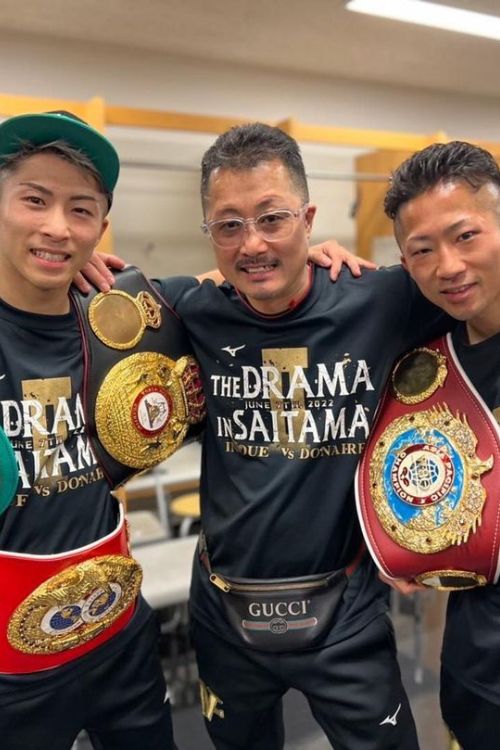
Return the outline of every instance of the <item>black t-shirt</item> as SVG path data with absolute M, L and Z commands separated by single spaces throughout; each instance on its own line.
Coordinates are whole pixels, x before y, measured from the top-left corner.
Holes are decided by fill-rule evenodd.
M 72 314 L 57 316 L 40 316 L 13 309 L 2 303 L 0 307 L 1 334 L 0 361 L 0 380 L 1 424 L 14 449 L 20 474 L 17 496 L 13 504 L 0 518 L 0 549 L 35 554 L 57 553 L 82 546 L 109 533 L 116 525 L 117 507 L 91 448 L 86 432 L 81 397 L 83 366 L 80 336 L 76 319 Z
M 0 423 L 12 444 L 19 469 L 19 481 L 16 496 L 12 504 L 0 517 L 0 550 L 37 554 L 53 554 L 84 546 L 109 533 L 117 526 L 118 507 L 90 446 L 86 430 L 81 398 L 83 363 L 79 328 L 74 313 L 57 316 L 32 314 L 15 309 L 0 301 Z M 0 675 L 0 700 L 23 685 L 27 688 L 72 678 L 76 670 L 89 666 L 129 640 L 149 615 L 148 607 L 142 601 L 131 623 L 122 633 L 87 656 L 62 667 L 31 675 L 11 676 Z
M 443 644 L 442 661 L 447 670 L 472 691 L 480 694 L 488 700 L 500 704 L 500 583 L 467 591 L 450 593 Z M 461 323 L 453 334 L 453 341 L 460 363 L 474 386 L 496 418 L 500 422 L 500 333 L 475 345 L 468 345 L 464 328 Z
M 348 565 L 361 543 L 352 490 L 353 477 L 383 387 L 394 359 L 406 348 L 435 334 L 438 312 L 421 297 L 403 269 L 397 267 L 366 273 L 356 280 L 346 270 L 334 284 L 323 269 L 315 269 L 310 292 L 299 305 L 281 316 L 258 315 L 227 283 L 218 288 L 210 281 L 199 285 L 191 279 L 170 279 L 161 283 L 163 293 L 182 318 L 201 367 L 208 412 L 202 456 L 201 489 L 202 520 L 213 570 L 226 575 L 253 579 L 295 577 L 330 571 Z M 341 639 L 358 629 L 385 607 L 385 588 L 379 583 L 372 563 L 367 559 L 350 581 L 335 627 L 326 642 Z M 235 640 L 219 606 L 221 593 L 208 582 L 206 572 L 196 564 L 191 594 L 192 614 L 227 638 Z

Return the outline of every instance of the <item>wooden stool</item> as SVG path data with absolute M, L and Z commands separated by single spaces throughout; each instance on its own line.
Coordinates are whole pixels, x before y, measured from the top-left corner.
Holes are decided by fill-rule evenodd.
M 183 537 L 188 535 L 194 522 L 200 519 L 200 502 L 199 493 L 195 492 L 181 494 L 170 502 L 170 512 L 182 519 L 179 530 L 179 536 Z

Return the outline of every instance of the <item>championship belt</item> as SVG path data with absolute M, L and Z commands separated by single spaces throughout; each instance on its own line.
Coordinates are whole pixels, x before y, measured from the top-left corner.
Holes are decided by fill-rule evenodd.
M 80 657 L 107 641 L 125 627 L 132 617 L 142 578 L 141 567 L 130 556 L 123 510 L 115 530 L 103 538 L 81 548 L 52 555 L 37 555 L 0 551 L 0 576 L 2 583 L 0 602 L 0 674 L 31 673 L 56 667 Z
M 429 586 L 446 590 L 463 589 L 496 582 L 499 576 L 500 518 L 500 429 L 495 419 L 462 370 L 449 335 L 404 355 L 395 366 L 356 475 L 356 497 L 358 513 L 368 547 L 380 570 L 390 578 L 414 579 Z
M 84 402 L 88 431 L 95 454 L 112 486 L 119 486 L 136 473 L 157 465 L 180 447 L 186 437 L 194 436 L 199 430 L 205 414 L 205 404 L 198 365 L 191 355 L 191 348 L 183 326 L 177 315 L 137 268 L 130 266 L 116 274 L 116 285 L 109 293 L 99 293 L 94 290 L 86 296 L 72 289 L 71 297 L 77 312 L 81 330 L 85 355 Z

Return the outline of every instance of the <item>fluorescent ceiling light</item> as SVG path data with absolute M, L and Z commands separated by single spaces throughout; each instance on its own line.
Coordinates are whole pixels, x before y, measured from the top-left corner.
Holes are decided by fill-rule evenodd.
M 441 5 L 423 0 L 349 0 L 346 4 L 346 8 L 350 10 L 391 19 L 405 21 L 432 27 L 488 38 L 500 40 L 500 17 Z

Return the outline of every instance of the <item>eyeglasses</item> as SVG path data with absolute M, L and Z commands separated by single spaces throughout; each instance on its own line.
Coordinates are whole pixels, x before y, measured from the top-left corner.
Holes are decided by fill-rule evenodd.
M 308 208 L 308 203 L 297 210 L 282 209 L 263 213 L 257 217 L 245 219 L 238 217 L 231 217 L 226 219 L 211 221 L 202 224 L 201 228 L 204 233 L 209 235 L 215 245 L 223 249 L 232 249 L 238 247 L 243 243 L 245 234 L 248 225 L 253 225 L 255 230 L 261 238 L 268 242 L 277 242 L 288 239 L 293 232 L 296 221 Z

